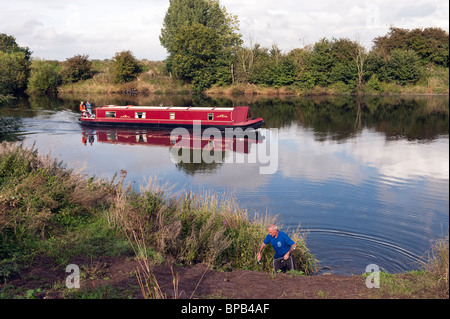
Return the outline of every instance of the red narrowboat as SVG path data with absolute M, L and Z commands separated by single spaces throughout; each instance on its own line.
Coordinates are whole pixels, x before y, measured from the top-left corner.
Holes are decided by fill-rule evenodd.
M 209 127 L 215 127 L 220 129 L 231 128 L 260 128 L 264 123 L 262 118 L 249 118 L 249 106 L 243 106 L 231 108 L 223 107 L 176 107 L 154 106 L 134 106 L 130 105 L 126 106 L 107 105 L 94 109 L 94 114 L 83 111 L 79 120 L 81 124 L 100 126 L 138 126 L 163 128 L 186 127 L 191 127 L 200 125 L 204 128 Z

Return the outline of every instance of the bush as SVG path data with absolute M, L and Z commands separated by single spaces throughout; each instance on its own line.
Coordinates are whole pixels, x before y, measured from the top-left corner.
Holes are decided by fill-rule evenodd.
M 136 79 L 138 75 L 142 72 L 143 69 L 138 60 L 134 56 L 131 51 L 123 51 L 118 53 L 117 52 L 113 60 L 113 74 L 114 82 L 119 83 L 124 83 L 132 81 Z
M 369 87 L 373 90 L 378 92 L 381 91 L 381 84 L 376 74 L 372 74 L 368 82 L 367 83 L 368 87 Z
M 8 96 L 17 92 L 23 92 L 26 88 L 30 71 L 30 64 L 31 52 L 28 47 L 20 47 L 16 42 L 15 37 L 0 33 L 0 102 L 7 99 Z
M 88 60 L 88 55 L 75 55 L 75 56 L 66 60 L 63 66 L 62 72 L 62 77 L 65 83 L 71 83 L 79 81 L 88 79 L 93 76 L 91 70 L 92 66 L 92 62 Z
M 6 96 L 21 91 L 25 90 L 29 74 L 29 63 L 26 59 L 25 52 L 15 52 L 9 53 L 0 51 L 0 96 L 4 95 Z
M 387 70 L 389 79 L 398 83 L 401 85 L 411 84 L 415 84 L 418 80 L 420 76 L 420 70 L 419 57 L 415 51 L 411 50 L 396 49 L 391 52 L 391 55 L 387 63 Z
M 61 84 L 61 77 L 57 69 L 58 65 L 54 63 L 40 60 L 34 60 L 32 66 L 32 68 L 29 80 L 28 89 L 31 92 L 39 94 L 56 94 L 58 86 Z

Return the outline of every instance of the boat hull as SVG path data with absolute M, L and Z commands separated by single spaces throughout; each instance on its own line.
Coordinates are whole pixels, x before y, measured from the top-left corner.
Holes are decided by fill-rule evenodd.
M 248 128 L 253 129 L 257 129 L 264 125 L 264 121 L 261 119 L 250 120 L 246 122 L 242 123 L 238 123 L 233 125 L 222 125 L 207 123 L 203 122 L 191 123 L 166 123 L 144 122 L 126 121 L 128 122 L 120 121 L 107 121 L 91 119 L 86 119 L 80 118 L 78 122 L 82 125 L 97 127 L 132 127 L 149 128 L 172 129 L 179 127 L 191 129 L 197 126 L 203 128 L 201 129 L 214 127 L 220 130 L 224 130 L 228 128 L 232 129 L 235 128 L 247 129 Z M 200 123 L 200 125 L 196 124 Z

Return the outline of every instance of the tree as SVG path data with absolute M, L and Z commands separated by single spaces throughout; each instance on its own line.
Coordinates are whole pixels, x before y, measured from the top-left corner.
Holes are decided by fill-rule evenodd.
M 91 67 L 92 69 L 92 62 L 88 60 L 89 56 L 87 55 L 75 55 L 75 56 L 66 60 L 61 71 L 63 80 L 67 83 L 71 83 L 90 78 L 92 75 Z
M 314 85 L 327 86 L 332 82 L 330 76 L 334 63 L 334 59 L 331 50 L 332 46 L 332 42 L 325 38 L 324 38 L 317 42 L 316 42 L 312 51 L 307 57 L 307 70 L 310 74 L 314 80 Z
M 267 85 L 270 81 L 270 71 L 269 67 L 270 65 L 271 59 L 268 48 L 262 47 L 258 44 L 256 44 L 253 49 L 254 53 L 253 69 L 248 81 L 249 83 Z
M 236 33 L 238 24 L 237 17 L 227 13 L 224 7 L 221 7 L 218 0 L 171 0 L 165 16 L 159 42 L 168 50 L 169 55 L 166 61 L 168 70 L 182 79 L 194 83 L 196 91 L 205 89 L 214 83 L 226 84 L 232 81 L 232 68 L 235 51 L 242 42 L 241 35 Z
M 32 51 L 27 47 L 20 47 L 17 43 L 15 38 L 2 33 L 1 35 L 0 33 L 0 51 L 2 51 L 6 53 L 23 52 L 27 61 L 31 61 L 31 57 Z
M 38 60 L 34 60 L 32 64 L 32 68 L 29 80 L 28 89 L 31 92 L 39 94 L 57 94 L 57 88 L 61 83 L 61 77 L 58 71 L 58 64 L 48 61 Z
M 381 52 L 382 55 L 387 56 L 395 49 L 414 50 L 422 63 L 432 63 L 448 67 L 449 53 L 449 33 L 439 28 L 428 28 L 422 29 L 418 28 L 410 30 L 406 29 L 398 28 L 391 26 L 389 32 L 384 36 L 377 37 L 373 40 L 374 44 L 373 50 L 377 50 Z
M 236 46 L 241 44 L 240 35 L 235 32 L 238 28 L 238 22 L 237 17 L 227 13 L 225 7 L 221 7 L 218 0 L 170 0 L 170 4 L 163 21 L 163 27 L 161 30 L 160 41 L 162 46 L 166 48 L 170 55 L 175 50 L 173 48 L 175 36 L 181 26 L 196 24 L 201 24 L 206 27 L 212 28 L 217 34 L 224 46 Z
M 358 85 L 357 83 L 358 92 L 360 93 L 362 89 L 362 83 L 364 78 L 365 70 L 365 65 L 367 57 L 367 54 L 363 46 L 362 46 L 359 42 L 354 53 L 354 59 L 356 64 L 358 77 Z
M 357 41 L 353 41 L 347 38 L 341 38 L 339 39 L 333 39 L 332 43 L 331 52 L 334 62 L 331 79 L 335 82 L 340 81 L 352 87 L 357 87 L 360 92 L 363 80 L 366 55 L 364 47 Z
M 30 71 L 30 67 L 31 51 L 26 47 L 19 47 L 14 37 L 4 34 L 0 34 L 0 95 L 10 95 L 19 92 L 23 92 L 26 88 Z
M 254 63 L 255 57 L 255 48 L 250 40 L 250 47 L 239 47 L 236 52 L 235 60 L 232 66 L 233 72 L 233 82 L 243 83 L 247 83 L 252 74 L 253 70 Z
M 214 30 L 199 23 L 180 27 L 174 38 L 173 44 L 174 54 L 171 59 L 172 65 L 172 69 L 175 74 L 183 79 L 196 82 L 194 88 L 200 92 L 211 85 L 214 80 L 215 68 L 217 65 L 217 61 L 220 45 L 219 41 Z
M 411 50 L 396 49 L 391 52 L 391 56 L 387 63 L 387 69 L 388 75 L 390 79 L 397 82 L 402 85 L 411 84 L 415 84 L 419 78 L 420 74 L 420 66 L 419 57 L 415 51 Z
M 142 67 L 139 62 L 134 56 L 131 51 L 123 51 L 115 54 L 115 56 L 113 59 L 113 75 L 115 83 L 125 83 L 134 80 L 142 71 Z

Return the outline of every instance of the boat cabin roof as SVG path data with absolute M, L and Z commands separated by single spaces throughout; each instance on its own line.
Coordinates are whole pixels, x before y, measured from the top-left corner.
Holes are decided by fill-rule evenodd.
M 109 105 L 105 105 L 101 107 L 104 108 L 124 109 L 128 109 L 134 107 L 137 109 L 159 110 L 192 110 L 211 111 L 215 110 L 220 111 L 230 111 L 234 110 L 234 108 L 224 107 L 177 107 L 155 106 L 137 106 L 131 105 L 125 106 Z

